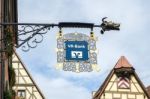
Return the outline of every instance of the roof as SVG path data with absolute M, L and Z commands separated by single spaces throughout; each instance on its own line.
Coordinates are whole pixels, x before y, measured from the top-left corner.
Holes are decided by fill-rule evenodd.
M 148 94 L 149 94 L 150 97 L 150 87 L 149 85 L 146 89 Z
M 121 57 L 116 64 L 114 68 L 117 69 L 125 67 L 126 69 L 126 67 L 129 68 L 133 66 L 128 62 L 128 61 L 125 56 L 121 56 Z

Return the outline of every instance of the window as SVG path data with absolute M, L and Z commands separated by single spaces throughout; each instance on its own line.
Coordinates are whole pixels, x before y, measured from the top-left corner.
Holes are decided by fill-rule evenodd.
M 18 90 L 18 93 L 17 94 L 19 99 L 26 99 L 26 95 L 25 90 Z

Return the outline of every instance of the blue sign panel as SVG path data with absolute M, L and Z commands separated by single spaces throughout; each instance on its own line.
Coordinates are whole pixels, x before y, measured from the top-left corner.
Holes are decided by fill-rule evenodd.
M 88 60 L 88 42 L 84 41 L 65 41 L 66 55 L 66 60 L 70 60 L 83 61 Z

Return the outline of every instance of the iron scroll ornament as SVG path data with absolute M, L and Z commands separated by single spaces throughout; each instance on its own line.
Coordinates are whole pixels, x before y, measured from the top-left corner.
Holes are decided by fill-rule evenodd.
M 19 42 L 21 43 L 17 46 L 16 47 L 18 48 L 22 46 L 22 50 L 26 52 L 27 50 L 28 52 L 30 48 L 36 48 L 38 43 L 41 43 L 43 40 L 43 35 L 47 33 L 50 29 L 50 27 L 48 26 L 34 25 L 25 25 L 17 27 L 19 28 L 18 31 L 18 38 L 19 36 L 18 41 Z
M 18 32 L 16 36 L 17 36 L 18 40 L 17 38 L 18 44 L 14 47 L 19 48 L 21 47 L 23 51 L 27 52 L 28 51 L 32 48 L 36 48 L 39 42 L 40 44 L 43 40 L 43 35 L 47 33 L 49 33 L 47 32 L 51 30 L 50 29 L 54 27 L 58 27 L 59 29 L 64 28 L 90 28 L 92 32 L 93 30 L 93 28 L 101 28 L 101 34 L 104 34 L 105 31 L 115 30 L 119 30 L 120 24 L 109 21 L 105 21 L 105 19 L 108 17 L 104 17 L 102 20 L 102 21 L 101 25 L 94 25 L 93 23 L 89 23 L 73 22 L 61 22 L 57 24 L 49 24 L 33 23 L 2 23 L 0 24 L 0 28 L 10 27 L 13 26 L 15 28 L 17 28 L 17 32 Z

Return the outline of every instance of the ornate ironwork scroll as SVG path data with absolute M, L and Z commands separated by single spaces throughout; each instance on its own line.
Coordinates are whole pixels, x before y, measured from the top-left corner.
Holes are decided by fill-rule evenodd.
M 24 51 L 26 52 L 30 50 L 32 48 L 36 48 L 39 42 L 40 44 L 43 40 L 43 35 L 47 33 L 49 30 L 55 26 L 59 26 L 56 24 L 41 24 L 35 23 L 37 24 L 29 23 L 1 23 L 0 28 L 3 29 L 1 28 L 5 29 L 3 30 L 8 29 L 6 30 L 10 32 L 12 28 L 9 28 L 13 26 L 15 28 L 17 28 L 16 35 L 17 33 L 16 37 L 17 35 L 17 40 L 18 44 L 14 47 L 19 48 L 20 48 Z
M 34 48 L 38 45 L 37 44 L 42 42 L 43 40 L 43 35 L 47 33 L 50 29 L 50 27 L 48 26 L 32 25 L 20 25 L 22 26 L 18 26 L 18 41 L 19 45 L 15 47 L 22 47 L 22 50 L 25 51 L 29 51 L 30 48 Z

